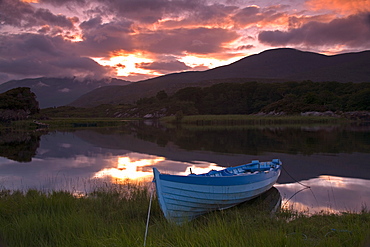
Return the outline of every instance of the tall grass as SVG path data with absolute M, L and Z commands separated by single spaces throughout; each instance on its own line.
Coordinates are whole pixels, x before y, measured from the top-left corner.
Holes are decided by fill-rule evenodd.
M 75 117 L 73 118 L 55 118 L 43 121 L 45 123 L 49 125 L 49 128 L 54 129 L 73 129 L 83 127 L 88 127 L 92 128 L 97 127 L 108 127 L 125 126 L 126 124 L 125 120 L 121 119 L 113 118 L 81 118 Z
M 24 193 L 4 190 L 0 192 L 0 237 L 7 246 L 67 247 L 72 246 L 143 246 L 144 236 L 149 200 L 149 189 L 136 186 L 125 186 L 120 188 L 97 190 L 87 196 L 81 197 L 75 197 L 67 192 L 55 192 L 47 193 L 34 190 L 30 190 Z M 365 242 L 370 232 L 370 213 L 365 210 L 359 213 L 344 213 L 340 215 L 327 214 L 323 213 L 309 216 L 289 210 L 283 210 L 273 216 L 261 208 L 260 204 L 254 202 L 222 211 L 210 213 L 183 225 L 177 225 L 167 222 L 162 215 L 157 200 L 153 200 L 149 229 L 146 246 L 166 247 L 175 246 L 193 247 L 198 246 L 326 246 L 365 246 Z
M 297 115 L 275 116 L 269 116 L 247 115 L 192 115 L 190 116 L 185 116 L 181 119 L 179 123 L 183 124 L 194 125 L 243 125 L 250 124 L 254 125 L 261 124 L 265 125 L 288 124 L 318 124 L 341 123 L 349 121 L 343 118 L 320 116 L 301 116 Z M 178 123 L 175 116 L 169 116 L 161 119 L 162 122 L 169 123 Z
M 81 118 L 76 117 L 72 118 L 55 118 L 44 120 L 37 121 L 48 125 L 48 128 L 44 129 L 55 130 L 74 130 L 78 128 L 83 128 L 90 127 L 88 128 L 111 127 L 115 127 L 126 126 L 129 120 L 116 118 Z M 11 123 L 5 124 L 0 123 L 0 129 L 10 129 L 8 128 L 14 129 L 29 130 L 33 130 L 40 126 L 37 124 L 32 120 L 12 121 Z

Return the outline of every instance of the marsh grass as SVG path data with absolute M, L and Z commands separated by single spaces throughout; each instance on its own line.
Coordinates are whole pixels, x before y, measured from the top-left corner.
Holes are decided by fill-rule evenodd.
M 81 128 L 92 128 L 111 127 L 115 127 L 126 126 L 126 121 L 131 121 L 129 120 L 114 118 L 81 118 L 75 117 L 73 118 L 53 118 L 45 120 L 39 120 L 37 121 L 48 125 L 48 127 L 43 129 L 54 130 L 75 130 Z M 32 119 L 28 119 L 30 120 L 14 121 L 8 124 L 0 124 L 0 129 L 10 129 L 33 130 L 39 127 Z
M 70 129 L 83 128 L 90 127 L 88 128 L 107 127 L 111 127 L 124 126 L 126 125 L 125 120 L 114 118 L 82 118 L 74 117 L 72 118 L 54 118 L 47 120 L 43 121 L 44 123 L 49 124 L 49 128 L 54 129 Z
M 150 189 L 137 186 L 123 186 L 119 187 L 98 189 L 87 196 L 75 197 L 68 192 L 56 191 L 47 193 L 34 190 L 29 190 L 25 192 L 2 190 L 0 194 L 0 237 L 7 246 L 27 247 L 32 246 L 44 247 L 49 246 L 57 247 L 80 246 L 143 246 L 145 227 L 150 194 Z M 365 246 L 365 242 L 370 230 L 370 214 L 367 210 L 357 213 L 343 213 L 339 215 L 321 213 L 310 216 L 290 210 L 284 209 L 272 216 L 258 200 L 226 210 L 210 213 L 182 225 L 177 225 L 167 222 L 162 215 L 157 201 L 154 196 L 146 246 L 182 246 L 186 247 L 203 246 L 327 246 Z
M 187 125 L 248 125 L 273 125 L 290 124 L 288 125 L 297 124 L 316 124 L 343 123 L 349 121 L 343 118 L 320 116 L 303 116 L 297 115 L 275 116 L 244 115 L 192 115 L 190 116 L 185 116 L 181 119 L 179 123 Z M 176 116 L 171 116 L 162 118 L 161 121 L 167 123 L 176 123 Z

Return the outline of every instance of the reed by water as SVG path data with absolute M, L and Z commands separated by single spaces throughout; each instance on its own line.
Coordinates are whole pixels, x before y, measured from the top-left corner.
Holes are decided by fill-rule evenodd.
M 344 123 L 349 121 L 343 118 L 326 116 L 311 116 L 289 115 L 274 116 L 264 115 L 198 115 L 192 115 L 190 116 L 183 116 L 179 118 L 175 116 L 171 116 L 162 118 L 161 121 L 167 123 L 178 123 L 190 125 L 259 125 L 294 124 L 323 124 Z
M 140 186 L 126 185 L 107 189 L 97 189 L 87 195 L 77 197 L 68 192 L 43 192 L 36 190 L 29 190 L 25 192 L 4 190 L 0 191 L 0 246 L 2 241 L 4 246 L 28 247 L 33 246 L 43 247 L 94 246 L 143 246 L 150 194 L 150 189 Z M 361 212 L 345 212 L 339 215 L 322 213 L 309 216 L 292 210 L 283 209 L 272 216 L 269 212 L 262 209 L 260 204 L 250 203 L 222 211 L 210 213 L 195 220 L 180 226 L 172 224 L 166 221 L 161 212 L 157 201 L 154 196 L 151 213 L 146 246 L 200 246 L 339 246 L 366 246 L 370 231 L 370 212 L 365 209 Z

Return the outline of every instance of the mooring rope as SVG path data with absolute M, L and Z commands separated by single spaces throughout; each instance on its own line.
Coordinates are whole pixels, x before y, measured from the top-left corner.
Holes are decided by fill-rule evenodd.
M 316 197 L 311 188 L 311 186 L 306 185 L 302 183 L 296 179 L 286 170 L 284 166 L 282 166 L 282 167 L 286 174 L 290 177 L 297 183 L 303 186 L 304 186 L 304 188 L 300 190 L 295 193 L 285 202 L 283 206 L 284 206 L 297 194 L 307 189 L 309 189 L 315 199 L 317 204 L 318 204 L 318 201 Z
M 287 175 L 291 178 L 297 183 L 307 188 L 309 188 L 311 187 L 300 182 L 296 179 L 286 170 L 284 166 L 282 166 L 283 169 Z
M 146 245 L 146 239 L 147 239 L 149 223 L 151 210 L 152 199 L 153 197 L 154 189 L 152 188 L 154 183 L 154 179 L 151 183 L 150 187 L 148 188 L 151 190 L 150 197 L 148 212 L 146 226 L 145 234 L 144 239 L 144 244 L 143 246 L 145 247 Z

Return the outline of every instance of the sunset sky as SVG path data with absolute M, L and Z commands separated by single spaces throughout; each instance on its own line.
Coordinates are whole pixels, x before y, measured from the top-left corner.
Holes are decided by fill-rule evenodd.
M 279 1 L 265 0 L 254 1 L 230 0 L 0 0 L 0 83 L 13 79 L 32 78 L 44 76 L 51 77 L 63 77 L 70 76 L 100 78 L 108 76 L 132 81 L 136 81 L 165 74 L 190 70 L 204 70 L 231 63 L 243 57 L 273 48 L 288 47 L 331 55 L 339 53 L 370 50 L 370 0 L 283 0 Z

